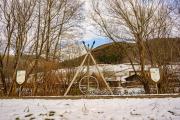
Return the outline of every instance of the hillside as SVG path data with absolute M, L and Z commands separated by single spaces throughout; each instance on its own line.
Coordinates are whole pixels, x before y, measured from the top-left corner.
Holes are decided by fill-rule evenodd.
M 138 53 L 137 49 L 136 44 L 132 43 L 119 42 L 118 44 L 111 43 L 105 44 L 93 49 L 92 53 L 98 64 L 120 64 L 129 62 L 127 55 L 128 54 L 134 62 L 138 62 Z M 151 49 L 149 52 L 147 49 L 147 53 L 150 52 L 151 58 L 150 57 L 150 56 L 146 54 L 146 62 L 150 64 L 151 59 L 157 63 L 162 64 L 165 62 L 167 63 L 170 62 L 179 62 L 180 60 L 180 38 L 171 38 L 167 39 L 156 39 L 150 40 L 144 44 L 148 44 L 148 45 Z M 64 67 L 70 67 L 79 66 L 81 63 L 84 57 L 84 55 L 77 58 L 69 60 L 67 60 L 61 63 L 51 61 L 47 61 L 42 57 L 40 58 L 38 67 L 38 71 L 42 71 L 46 69 L 46 68 L 51 69 L 58 69 Z M 35 56 L 29 55 L 23 55 L 20 60 L 20 64 L 18 68 L 21 69 L 28 69 L 33 63 L 35 59 Z M 10 63 L 6 69 L 6 74 L 12 74 L 14 58 L 13 56 L 10 56 Z
M 124 53 L 123 52 L 122 50 L 121 52 L 121 48 L 116 45 L 112 43 L 110 43 L 108 44 L 102 45 L 94 49 L 93 48 L 92 54 L 96 60 L 99 64 L 117 64 L 121 62 L 123 62 L 123 60 L 125 57 Z M 71 60 L 67 60 L 63 62 L 62 63 L 61 65 L 65 67 L 77 66 L 80 65 L 80 64 L 84 57 L 84 55 L 82 56 Z M 119 43 L 119 44 L 121 47 L 123 43 Z
M 118 44 L 110 43 L 102 45 L 96 48 L 92 51 L 92 53 L 96 60 L 99 64 L 119 64 L 127 62 L 129 62 L 127 55 L 127 53 L 129 55 L 134 62 L 138 62 L 138 52 L 136 44 L 132 43 L 119 42 Z M 168 63 L 169 62 L 176 62 L 180 61 L 180 38 L 165 38 L 161 39 L 155 39 L 149 40 L 143 44 L 147 45 L 146 46 L 147 51 L 146 52 L 146 62 L 149 63 L 152 61 L 155 61 L 156 63 L 163 64 L 164 62 Z M 84 57 L 84 55 L 82 56 L 71 60 L 67 60 L 61 63 L 61 66 L 65 67 L 69 67 L 76 66 L 80 65 L 80 64 Z

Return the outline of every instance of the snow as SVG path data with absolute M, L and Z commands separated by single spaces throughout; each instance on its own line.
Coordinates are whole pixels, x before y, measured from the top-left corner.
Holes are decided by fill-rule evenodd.
M 0 99 L 0 120 L 7 120 L 20 119 L 27 120 L 32 119 L 43 120 L 47 119 L 64 120 L 170 120 L 168 119 L 176 120 L 180 120 L 180 98 L 154 98 L 150 99 L 146 98 L 143 99 L 137 98 L 116 99 L 82 99 L 72 100 L 54 99 L 50 100 L 48 99 Z
M 99 69 L 101 72 L 105 71 L 112 72 L 116 72 L 114 73 L 118 76 L 127 76 L 125 77 L 129 76 L 129 71 L 133 71 L 132 65 L 128 63 L 124 63 L 126 64 L 118 64 L 114 65 L 110 64 L 97 64 Z M 91 65 L 93 66 L 89 66 L 90 72 L 97 72 L 97 69 L 95 65 Z M 140 65 L 137 64 L 135 65 L 134 66 L 137 71 L 140 70 Z M 82 66 L 84 67 L 80 69 L 82 70 L 84 72 L 88 71 L 87 70 L 87 66 Z M 62 72 L 66 72 L 66 69 L 60 69 L 57 71 Z M 150 65 L 146 65 L 145 68 L 145 70 L 148 70 L 150 67 Z M 76 67 L 76 70 L 79 69 L 81 68 L 79 67 Z

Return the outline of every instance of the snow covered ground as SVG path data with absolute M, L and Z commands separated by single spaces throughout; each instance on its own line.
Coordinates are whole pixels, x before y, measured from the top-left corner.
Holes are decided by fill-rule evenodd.
M 0 99 L 0 120 L 30 120 L 34 119 L 43 120 L 180 120 L 180 98 L 156 98 L 148 99 L 146 98 L 142 99 L 131 98 L 127 99 L 93 99 L 63 100 L 59 100 L 31 99 Z

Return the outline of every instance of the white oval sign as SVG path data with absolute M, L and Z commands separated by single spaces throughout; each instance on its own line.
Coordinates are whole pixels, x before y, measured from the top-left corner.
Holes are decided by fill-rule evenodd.
M 158 82 L 160 79 L 160 72 L 159 68 L 150 68 L 150 72 L 151 78 L 153 81 Z
M 18 84 L 23 84 L 25 80 L 26 72 L 27 71 L 22 70 L 21 71 L 17 71 L 17 73 L 16 80 Z

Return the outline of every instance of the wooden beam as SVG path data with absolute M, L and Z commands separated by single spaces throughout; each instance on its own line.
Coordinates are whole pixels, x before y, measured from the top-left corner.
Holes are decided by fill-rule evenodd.
M 87 53 L 84 59 L 79 68 L 76 72 L 74 77 L 73 78 L 73 79 L 67 89 L 65 93 L 64 94 L 65 97 L 68 93 L 73 84 L 77 77 L 80 71 L 86 60 L 88 55 L 90 54 L 88 53 Z
M 106 85 L 108 90 L 110 91 L 111 95 L 113 95 L 113 93 L 105 79 L 103 75 L 100 71 L 98 66 L 94 58 L 90 52 L 89 54 L 91 58 L 92 58 L 93 62 L 95 65 L 95 66 L 103 80 Z

